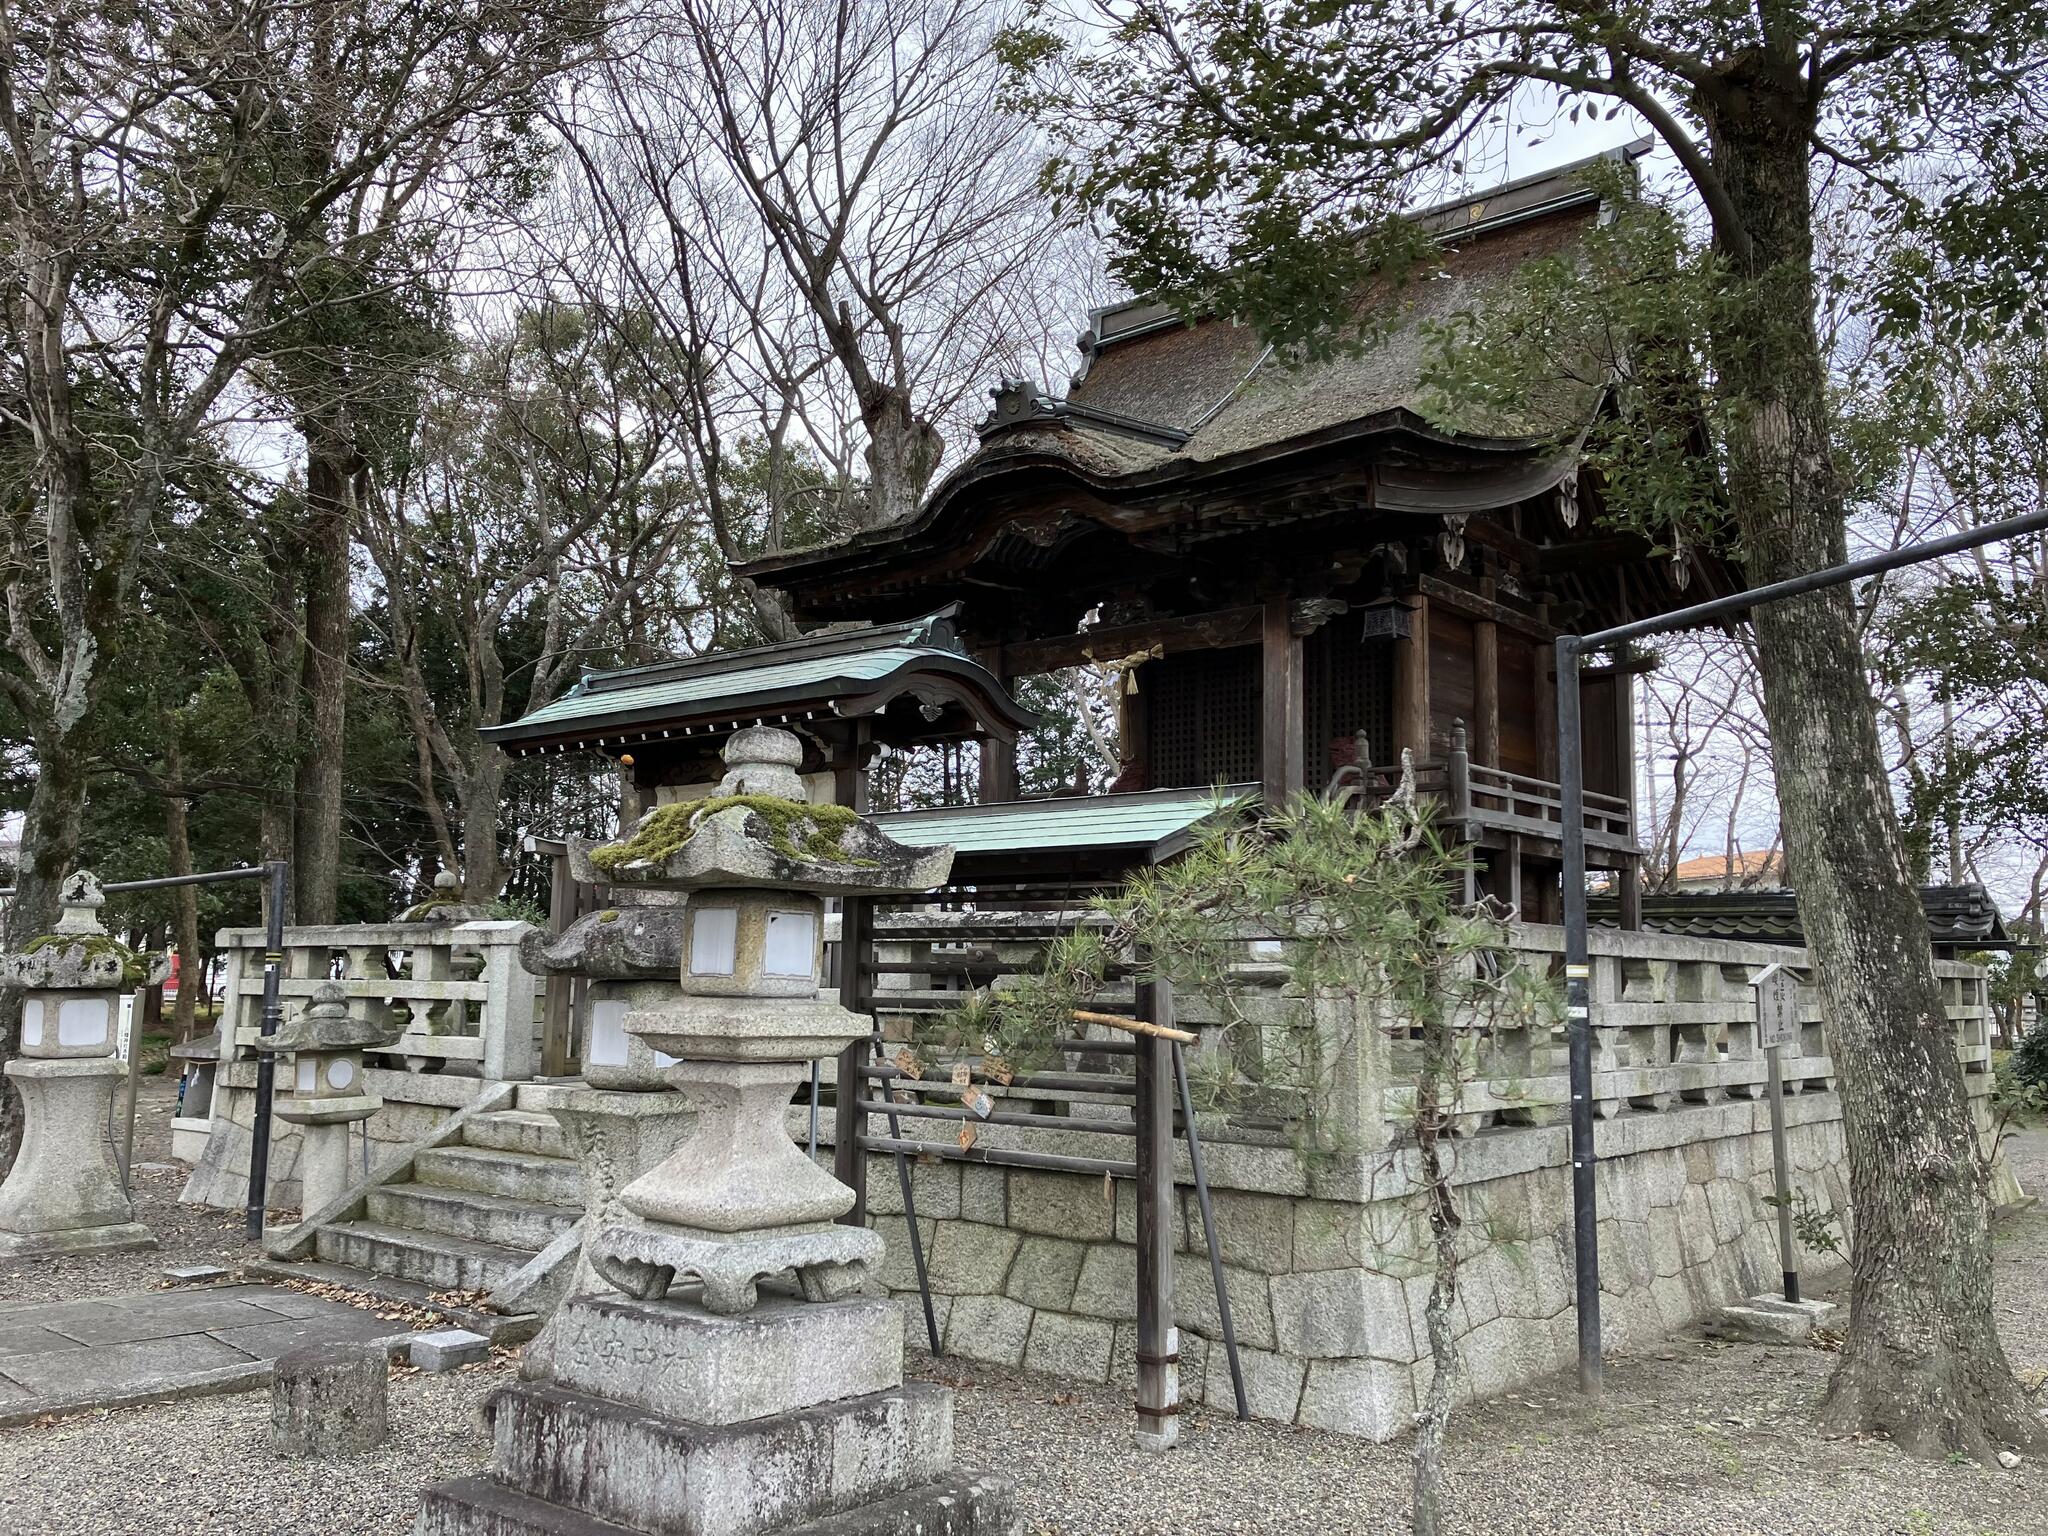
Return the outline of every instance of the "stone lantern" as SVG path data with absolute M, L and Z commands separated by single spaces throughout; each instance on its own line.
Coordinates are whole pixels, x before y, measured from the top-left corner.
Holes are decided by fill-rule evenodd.
M 734 734 L 724 753 L 729 770 L 715 795 L 650 811 L 627 838 L 590 855 L 614 888 L 639 886 L 686 892 L 674 977 L 663 989 L 637 987 L 623 1029 L 674 1060 L 664 1077 L 697 1112 L 681 1146 L 585 1220 L 599 1229 L 585 1250 L 608 1289 L 565 1299 L 515 1385 L 494 1400 L 496 1447 L 489 1474 L 427 1489 L 417 1529 L 435 1536 L 618 1531 L 749 1536 L 782 1530 L 861 1536 L 1012 1531 L 1017 1520 L 1008 1486 L 954 1467 L 950 1391 L 902 1379 L 904 1328 L 900 1304 L 861 1285 L 884 1245 L 872 1230 L 835 1224 L 854 1197 L 792 1139 L 785 1114 L 809 1063 L 869 1034 L 871 1021 L 820 996 L 824 897 L 922 892 L 946 879 L 953 851 L 903 848 L 845 808 L 804 803 L 796 737 L 761 726 Z
M 21 952 L 0 956 L 0 976 L 24 992 L 20 1057 L 4 1067 L 24 1098 L 23 1141 L 15 1166 L 0 1189 L 0 1256 L 155 1246 L 154 1234 L 135 1219 L 106 1132 L 112 1098 L 126 1070 L 113 1059 L 120 998 L 125 993 L 161 980 L 168 973 L 168 956 L 141 956 L 108 935 L 97 917 L 104 898 L 97 878 L 82 869 L 67 877 L 60 890 L 61 916 L 50 933 L 30 940 Z
M 610 1283 L 642 1300 L 661 1297 L 678 1276 L 701 1282 L 703 1306 L 716 1314 L 752 1310 L 760 1279 L 793 1271 L 810 1301 L 851 1295 L 882 1254 L 876 1233 L 836 1222 L 852 1205 L 852 1193 L 792 1143 L 784 1113 L 810 1062 L 870 1033 L 871 1022 L 821 995 L 825 896 L 918 893 L 944 881 L 952 851 L 903 848 L 843 807 L 807 805 L 800 776 L 801 742 L 787 731 L 759 726 L 734 733 L 724 750 L 728 772 L 711 798 L 658 808 L 622 844 L 594 854 L 613 882 L 688 891 L 681 937 L 679 991 L 628 1012 L 624 1030 L 677 1061 L 666 1074 L 697 1110 L 697 1123 L 675 1154 L 624 1189 L 619 1200 L 629 1217 L 599 1233 L 589 1254 Z
M 584 914 L 557 936 L 531 930 L 522 941 L 521 963 L 536 976 L 578 976 L 588 982 L 588 1022 L 582 1055 L 583 1087 L 551 1100 L 549 1107 L 577 1161 L 582 1183 L 583 1243 L 564 1295 L 574 1296 L 609 1290 L 590 1262 L 590 1245 L 596 1234 L 622 1214 L 617 1202 L 624 1188 L 674 1152 L 695 1114 L 681 1095 L 668 1090 L 662 1069 L 674 1063 L 622 1028 L 627 1013 L 674 994 L 679 973 L 685 894 L 664 889 L 615 892 L 617 904 Z M 570 842 L 570 872 L 578 882 L 599 883 L 608 878 L 588 864 L 592 844 L 579 839 Z M 544 1363 L 551 1357 L 556 1329 L 552 1319 L 526 1351 L 528 1362 Z
M 299 1164 L 302 1210 L 308 1217 L 345 1193 L 350 1188 L 348 1127 L 373 1115 L 383 1103 L 364 1083 L 364 1048 L 389 1046 L 398 1033 L 380 1021 L 350 1015 L 343 986 L 330 980 L 316 988 L 311 1004 L 274 1035 L 256 1039 L 257 1049 L 292 1056 L 291 1091 L 274 1102 L 272 1112 L 277 1119 L 301 1127 L 302 1141 Z

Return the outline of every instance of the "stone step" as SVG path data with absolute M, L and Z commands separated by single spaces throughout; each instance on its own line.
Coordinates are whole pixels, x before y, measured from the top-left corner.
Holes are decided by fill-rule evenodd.
M 410 1230 L 369 1221 L 338 1223 L 321 1229 L 315 1238 L 318 1259 L 375 1275 L 411 1281 L 444 1290 L 488 1290 L 499 1286 L 534 1256 L 530 1251 L 440 1234 Z
M 934 1483 L 895 1494 L 799 1526 L 782 1528 L 783 1536 L 1013 1536 L 1017 1520 L 1013 1494 L 1007 1485 L 981 1474 L 957 1471 Z M 414 1536 L 635 1536 L 631 1529 L 523 1494 L 474 1476 L 433 1486 L 424 1491 Z M 699 1529 L 683 1522 L 665 1520 L 651 1529 L 663 1536 L 699 1536 Z
M 425 1488 L 412 1536 L 639 1536 L 627 1528 L 606 1522 L 519 1493 L 480 1477 L 467 1477 Z
M 622 1404 L 554 1387 L 520 1384 L 494 1399 L 492 1477 L 509 1488 L 639 1530 L 680 1529 L 697 1536 L 747 1536 L 853 1506 L 942 1477 L 952 1462 L 951 1399 L 947 1390 L 922 1384 L 717 1428 L 657 1416 Z M 771 1466 L 812 1468 L 813 1477 L 735 1478 L 733 1468 Z
M 537 1333 L 545 1319 L 533 1312 L 505 1313 L 491 1312 L 434 1300 L 435 1287 L 318 1260 L 290 1262 L 265 1258 L 243 1265 L 246 1273 L 275 1280 L 299 1280 L 337 1286 L 370 1297 L 404 1305 L 426 1308 L 441 1315 L 452 1324 L 486 1336 L 495 1345 L 508 1345 L 528 1340 Z
M 463 1143 L 474 1148 L 508 1151 L 566 1159 L 572 1156 L 560 1124 L 551 1114 L 516 1109 L 479 1114 L 464 1124 Z
M 506 1196 L 529 1202 L 580 1208 L 582 1193 L 580 1174 L 575 1162 L 536 1154 L 465 1146 L 437 1148 L 420 1152 L 414 1160 L 415 1182 Z
M 410 1183 L 371 1189 L 368 1198 L 369 1220 L 380 1224 L 484 1242 L 509 1248 L 538 1251 L 575 1223 L 579 1213 L 571 1208 L 429 1184 Z
M 571 1095 L 587 1086 L 579 1080 L 523 1083 L 516 1089 L 515 1108 L 522 1112 L 545 1113 Z

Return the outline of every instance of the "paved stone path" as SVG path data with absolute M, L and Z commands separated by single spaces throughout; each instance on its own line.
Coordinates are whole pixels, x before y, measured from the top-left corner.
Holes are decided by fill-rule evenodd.
M 233 1284 L 70 1301 L 0 1303 L 0 1426 L 31 1422 L 42 1415 L 264 1386 L 278 1355 L 304 1344 L 355 1339 L 381 1339 L 408 1332 L 405 1326 L 352 1306 L 285 1288 L 256 1284 Z

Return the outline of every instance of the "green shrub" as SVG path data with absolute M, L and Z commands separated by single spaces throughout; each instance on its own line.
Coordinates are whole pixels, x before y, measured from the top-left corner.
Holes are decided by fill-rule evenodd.
M 2037 1020 L 2034 1029 L 2023 1037 L 2010 1056 L 2010 1065 L 2013 1077 L 2021 1086 L 2048 1094 L 2048 1021 Z

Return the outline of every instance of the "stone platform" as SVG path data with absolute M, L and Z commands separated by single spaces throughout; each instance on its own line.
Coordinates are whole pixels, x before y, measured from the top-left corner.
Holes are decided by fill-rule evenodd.
M 303 1345 L 348 1340 L 385 1342 L 387 1348 L 409 1336 L 406 1329 L 360 1308 L 290 1289 L 254 1284 L 231 1284 L 89 1299 L 0 1305 L 0 1427 L 28 1423 L 46 1415 L 261 1388 L 270 1382 L 278 1355 Z
M 565 1302 L 545 1357 L 528 1365 L 535 1378 L 501 1390 L 490 1401 L 493 1453 L 488 1476 L 443 1484 L 426 1491 L 415 1536 L 624 1536 L 750 1536 L 795 1531 L 811 1536 L 1008 1536 L 1016 1522 L 1006 1488 L 952 1468 L 951 1392 L 901 1380 L 903 1321 L 898 1303 L 871 1297 L 815 1304 L 771 1292 L 745 1317 L 705 1312 L 693 1297 L 649 1302 L 596 1293 Z

